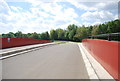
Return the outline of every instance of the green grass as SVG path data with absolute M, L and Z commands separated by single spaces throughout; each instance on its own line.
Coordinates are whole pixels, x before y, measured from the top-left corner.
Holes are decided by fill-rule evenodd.
M 65 43 L 70 41 L 64 41 L 58 40 L 54 40 L 54 42 L 59 43 Z

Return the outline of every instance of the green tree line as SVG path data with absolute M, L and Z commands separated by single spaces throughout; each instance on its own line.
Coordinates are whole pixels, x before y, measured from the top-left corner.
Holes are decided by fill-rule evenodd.
M 83 39 L 88 37 L 89 36 L 100 35 L 100 34 L 115 33 L 120 32 L 120 20 L 118 19 L 116 20 L 115 20 L 103 23 L 103 24 L 87 26 L 87 27 L 83 25 L 84 26 L 78 26 L 74 24 L 69 25 L 66 29 L 63 29 L 59 28 L 55 30 L 55 29 L 50 30 L 50 32 L 49 34 L 47 30 L 47 32 L 39 33 L 33 32 L 35 33 L 29 33 L 25 34 L 20 31 L 16 32 L 17 33 L 10 32 L 6 34 L 2 34 L 3 39 L 4 38 L 8 37 L 6 38 L 32 38 L 37 39 L 52 40 L 59 40 L 74 41 L 81 41 Z M 103 37 L 103 39 L 107 39 L 105 38 Z

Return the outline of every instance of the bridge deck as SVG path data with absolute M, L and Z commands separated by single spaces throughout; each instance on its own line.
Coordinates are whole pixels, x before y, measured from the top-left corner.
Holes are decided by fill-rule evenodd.
M 61 44 L 48 47 L 46 47 L 43 49 L 41 49 L 34 51 L 29 52 L 25 54 L 23 54 L 9 58 L 3 60 L 2 63 L 3 79 L 89 79 L 89 78 L 83 59 L 81 53 L 77 44 L 69 43 L 65 43 L 67 44 Z

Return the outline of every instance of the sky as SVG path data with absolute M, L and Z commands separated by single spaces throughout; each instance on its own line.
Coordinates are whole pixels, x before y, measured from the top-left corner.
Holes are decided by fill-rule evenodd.
M 101 2 L 96 0 L 91 1 L 91 2 L 86 0 L 82 1 L 74 0 L 52 0 L 0 0 L 0 34 L 4 33 L 21 31 L 21 32 L 26 33 L 31 33 L 35 32 L 40 33 L 47 31 L 50 31 L 51 29 L 55 29 L 59 28 L 66 29 L 68 25 L 73 24 L 75 24 L 79 26 L 85 25 L 86 26 L 95 25 L 113 20 L 118 19 L 118 2 L 117 0 L 109 1 L 103 1 L 101 0 Z

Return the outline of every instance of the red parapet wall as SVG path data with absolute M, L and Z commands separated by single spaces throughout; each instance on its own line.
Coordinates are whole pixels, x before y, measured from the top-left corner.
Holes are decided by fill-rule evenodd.
M 2 45 L 0 42 L 0 46 L 2 46 L 0 48 L 5 48 L 15 47 L 29 45 L 36 44 L 49 43 L 52 41 L 46 40 L 37 39 L 27 38 L 2 38 Z
M 120 42 L 112 41 L 103 40 L 91 39 L 83 39 L 82 42 L 85 47 L 96 60 L 111 74 L 109 75 L 112 75 L 114 79 L 118 79 L 120 77 L 118 77 L 120 73 L 118 69 L 118 65 L 119 61 L 118 62 L 119 55 L 117 54 L 119 54 L 118 50 L 120 45 Z M 120 79 L 118 80 L 120 81 Z

